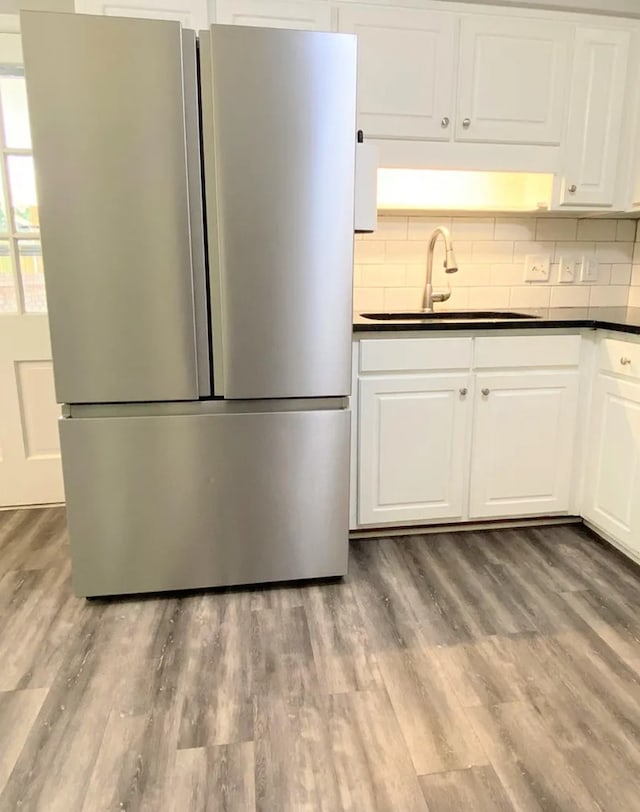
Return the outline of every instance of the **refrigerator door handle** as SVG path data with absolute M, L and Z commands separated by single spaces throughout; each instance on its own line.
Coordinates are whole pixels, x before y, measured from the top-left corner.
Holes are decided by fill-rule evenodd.
M 216 149 L 214 125 L 214 105 L 210 30 L 199 32 L 199 51 L 203 161 L 205 185 L 206 228 L 208 251 L 209 288 L 210 306 L 210 324 L 213 367 L 213 395 L 225 397 L 223 346 L 223 295 L 221 270 L 223 246 L 221 244 L 218 220 L 216 157 Z
M 185 138 L 189 218 L 194 306 L 194 320 L 198 390 L 200 398 L 211 396 L 211 364 L 209 322 L 208 318 L 204 220 L 202 193 L 201 152 L 199 117 L 196 32 L 185 28 L 182 32 L 184 99 L 185 129 Z

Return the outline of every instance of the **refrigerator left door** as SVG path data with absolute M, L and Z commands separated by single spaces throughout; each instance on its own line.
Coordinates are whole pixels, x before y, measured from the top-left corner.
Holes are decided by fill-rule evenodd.
M 25 67 L 39 202 L 57 400 L 65 403 L 190 400 L 210 394 L 210 376 L 201 195 L 195 37 L 175 22 L 68 14 L 25 12 L 22 16 Z

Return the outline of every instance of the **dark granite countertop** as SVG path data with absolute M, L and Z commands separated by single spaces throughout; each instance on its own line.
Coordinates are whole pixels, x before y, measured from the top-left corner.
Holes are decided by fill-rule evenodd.
M 404 319 L 372 320 L 365 318 L 360 312 L 353 315 L 353 332 L 428 331 L 528 329 L 579 328 L 606 329 L 640 335 L 640 308 L 612 307 L 595 307 L 593 308 L 565 308 L 515 309 L 516 312 L 536 318 L 497 320 L 489 318 L 483 319 L 432 319 L 427 321 Z M 513 310 L 496 308 L 493 312 L 514 312 Z

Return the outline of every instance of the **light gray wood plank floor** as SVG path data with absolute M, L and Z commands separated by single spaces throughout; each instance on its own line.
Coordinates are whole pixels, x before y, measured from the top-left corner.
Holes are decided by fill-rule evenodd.
M 579 526 L 371 539 L 352 542 L 349 575 L 343 581 L 90 601 L 72 595 L 63 509 L 0 511 L 0 811 L 91 812 L 102 810 L 277 812 L 314 810 L 470 812 L 556 810 L 640 811 L 640 569 Z

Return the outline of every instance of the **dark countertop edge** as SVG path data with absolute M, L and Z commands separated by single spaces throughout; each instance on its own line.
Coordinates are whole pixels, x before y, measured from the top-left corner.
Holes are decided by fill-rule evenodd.
M 636 335 L 640 335 L 640 308 L 627 309 L 622 307 L 620 317 L 607 315 L 562 316 L 542 315 L 534 319 L 511 320 L 497 321 L 488 319 L 484 320 L 455 321 L 367 320 L 360 314 L 354 314 L 353 333 L 386 332 L 443 332 L 483 330 L 515 330 L 576 329 L 599 329 Z M 536 311 L 527 311 L 523 309 L 523 313 Z

